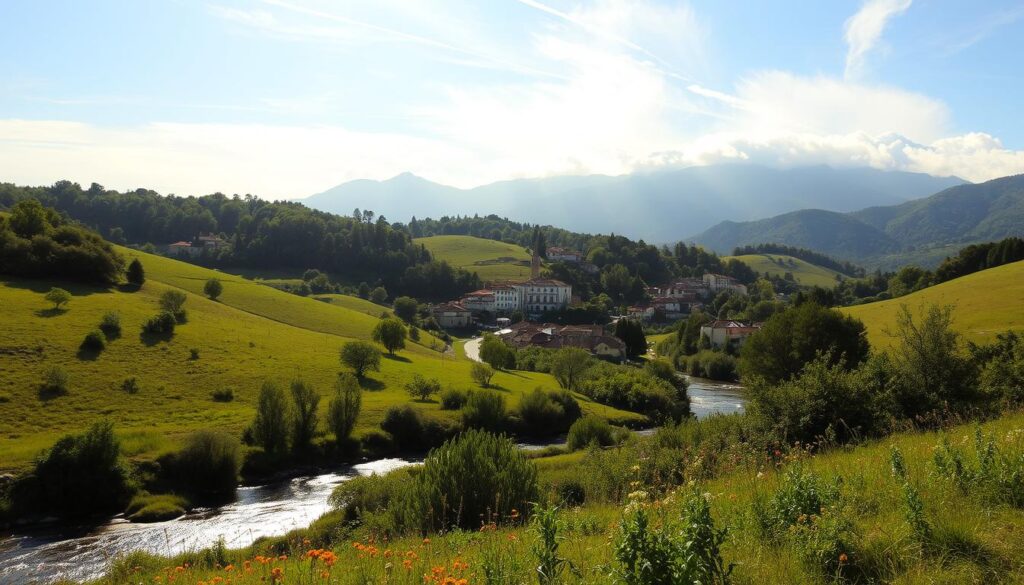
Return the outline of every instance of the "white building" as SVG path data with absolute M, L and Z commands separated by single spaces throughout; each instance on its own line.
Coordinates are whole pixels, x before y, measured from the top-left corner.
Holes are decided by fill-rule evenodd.
M 462 297 L 460 304 L 466 309 L 474 313 L 480 313 L 484 312 L 493 314 L 496 310 L 496 296 L 494 292 L 486 289 L 482 289 L 467 294 Z
M 509 314 L 519 309 L 519 293 L 512 285 L 499 285 L 491 288 L 495 298 L 495 311 L 499 313 Z
M 570 304 L 572 295 L 571 286 L 558 280 L 550 279 L 535 278 L 530 280 L 512 285 L 518 296 L 518 309 L 528 314 L 538 314 L 548 311 L 561 310 Z
M 741 284 L 734 278 L 720 274 L 706 273 L 703 277 L 703 281 L 706 287 L 714 294 L 718 293 L 725 290 L 730 290 L 743 295 L 747 295 L 747 289 L 745 285 Z
M 559 247 L 549 247 L 546 251 L 548 261 L 560 261 L 572 263 L 581 263 L 583 260 L 583 254 L 580 252 Z
M 459 303 L 447 303 L 433 307 L 432 312 L 434 317 L 442 328 L 461 328 L 470 326 L 473 322 L 471 312 Z
M 760 323 L 749 323 L 732 320 L 717 320 L 702 326 L 700 330 L 701 337 L 706 337 L 713 348 L 720 349 L 732 343 L 738 348 L 750 336 L 762 328 Z

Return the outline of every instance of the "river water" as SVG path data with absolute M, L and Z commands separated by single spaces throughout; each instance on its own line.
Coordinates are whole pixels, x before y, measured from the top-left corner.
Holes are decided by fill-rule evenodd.
M 356 476 L 387 472 L 414 462 L 406 459 L 383 459 L 349 467 L 335 472 L 262 486 L 238 488 L 236 501 L 217 508 L 195 510 L 175 520 L 141 525 L 117 517 L 102 526 L 83 530 L 65 528 L 21 533 L 0 539 L 0 585 L 54 581 L 62 577 L 78 581 L 100 577 L 114 555 L 140 550 L 163 555 L 173 555 L 209 547 L 222 537 L 229 548 L 248 546 L 261 537 L 282 535 L 292 530 L 306 527 L 329 509 L 328 498 L 337 485 Z M 714 413 L 730 414 L 743 411 L 742 387 L 690 377 L 691 409 L 699 419 Z M 539 448 L 553 443 L 541 445 L 521 444 L 524 449 Z

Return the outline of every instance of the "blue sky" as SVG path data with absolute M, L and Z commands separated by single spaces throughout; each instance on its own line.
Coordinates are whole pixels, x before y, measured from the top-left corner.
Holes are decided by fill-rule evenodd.
M 116 188 L 150 187 L 180 194 L 250 192 L 270 197 L 301 197 L 355 177 L 383 179 L 408 170 L 439 182 L 467 186 L 508 178 L 573 173 L 621 173 L 667 166 L 743 161 L 779 166 L 825 163 L 959 175 L 975 181 L 1024 171 L 1024 118 L 1019 110 L 1024 89 L 1024 2 L 929 0 L 686 2 L 514 0 L 462 1 L 195 0 L 81 1 L 9 0 L 0 9 L 0 180 L 40 185 L 64 178 Z

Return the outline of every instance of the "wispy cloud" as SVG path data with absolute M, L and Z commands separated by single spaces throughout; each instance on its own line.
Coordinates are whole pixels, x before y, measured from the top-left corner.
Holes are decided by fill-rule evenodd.
M 950 55 L 965 50 L 989 37 L 1001 28 L 1016 22 L 1024 17 L 1024 5 L 1011 9 L 998 11 L 987 15 L 979 22 L 968 28 L 955 37 L 947 37 L 941 41 L 941 45 L 944 49 L 946 54 Z
M 848 45 L 846 60 L 845 75 L 847 79 L 856 78 L 863 72 L 868 54 L 876 47 L 888 22 L 893 18 L 905 12 L 912 5 L 912 0 L 866 0 L 859 11 L 846 21 L 844 37 Z

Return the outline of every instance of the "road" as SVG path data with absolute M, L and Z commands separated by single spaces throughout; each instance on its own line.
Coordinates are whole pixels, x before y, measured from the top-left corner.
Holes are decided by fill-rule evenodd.
M 464 345 L 464 352 L 468 358 L 474 361 L 480 362 L 481 360 L 479 356 L 480 347 L 482 342 L 483 337 L 478 337 L 467 341 Z

